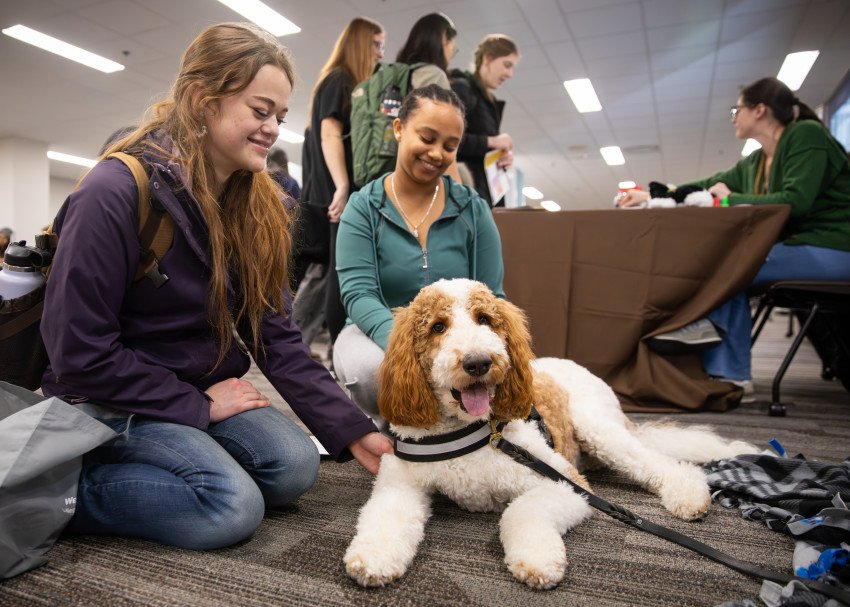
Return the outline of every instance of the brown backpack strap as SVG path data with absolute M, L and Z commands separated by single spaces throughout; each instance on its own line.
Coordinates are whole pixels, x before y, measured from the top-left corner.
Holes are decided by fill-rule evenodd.
M 158 264 L 171 245 L 173 239 L 174 225 L 173 219 L 165 210 L 154 206 L 149 189 L 149 177 L 140 161 L 135 156 L 122 152 L 114 152 L 108 156 L 122 161 L 131 171 L 135 179 L 139 194 L 138 208 L 139 218 L 138 234 L 141 254 L 134 281 L 139 281 L 146 277 L 150 278 L 158 288 L 167 282 L 168 276 L 160 272 Z
M 34 306 L 23 312 L 11 320 L 0 325 L 0 341 L 3 341 L 15 335 L 41 319 L 45 301 L 41 300 Z

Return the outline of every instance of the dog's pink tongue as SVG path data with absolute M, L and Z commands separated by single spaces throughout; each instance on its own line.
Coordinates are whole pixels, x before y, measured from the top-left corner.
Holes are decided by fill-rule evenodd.
M 489 407 L 489 394 L 486 386 L 482 384 L 477 384 L 461 390 L 461 399 L 467 413 L 473 416 L 478 416 L 486 413 Z

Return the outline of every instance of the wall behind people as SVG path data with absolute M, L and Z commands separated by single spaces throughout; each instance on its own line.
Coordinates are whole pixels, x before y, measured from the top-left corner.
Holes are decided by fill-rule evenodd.
M 61 207 L 68 195 L 72 192 L 76 185 L 77 180 L 63 177 L 53 176 L 51 175 L 49 179 L 49 188 L 48 221 L 54 217 Z
M 15 228 L 15 238 L 31 240 L 33 236 L 51 217 L 49 206 L 49 161 L 47 157 L 47 143 L 16 137 L 0 138 L 0 221 Z

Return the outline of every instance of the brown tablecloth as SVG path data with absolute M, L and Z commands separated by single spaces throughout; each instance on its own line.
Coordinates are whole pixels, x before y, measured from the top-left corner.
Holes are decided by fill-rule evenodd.
M 648 337 L 676 329 L 700 318 L 750 284 L 789 216 L 789 208 L 785 205 L 724 208 L 693 208 L 548 212 L 530 209 L 499 210 L 493 213 L 502 238 L 505 267 L 505 290 L 509 299 L 528 313 L 536 355 L 570 358 L 606 380 L 617 392 L 625 410 L 642 411 L 725 410 L 739 401 L 740 390 L 725 382 L 710 380 L 703 369 L 699 355 L 661 355 L 650 350 L 644 342 Z

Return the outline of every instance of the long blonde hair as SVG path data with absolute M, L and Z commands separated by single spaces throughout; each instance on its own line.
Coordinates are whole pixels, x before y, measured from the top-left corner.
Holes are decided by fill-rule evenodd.
M 339 36 L 329 58 L 320 71 L 317 82 L 311 93 L 308 115 L 308 121 L 311 120 L 313 103 L 318 89 L 327 76 L 336 69 L 342 69 L 351 77 L 356 85 L 370 77 L 374 68 L 373 40 L 375 35 L 381 34 L 384 30 L 380 24 L 375 21 L 365 17 L 356 17 L 348 23 Z
M 221 345 L 216 366 L 222 363 L 233 342 L 231 322 L 238 326 L 247 320 L 253 334 L 255 359 L 261 347 L 260 326 L 264 315 L 269 309 L 284 315 L 283 290 L 288 288 L 289 262 L 292 240 L 290 233 L 291 219 L 281 201 L 279 188 L 266 172 L 236 171 L 224 184 L 220 200 L 216 200 L 210 188 L 214 173 L 204 153 L 205 137 L 198 135 L 202 128 L 202 109 L 209 103 L 238 93 L 246 88 L 264 65 L 272 65 L 281 69 L 293 85 L 295 81 L 294 67 L 288 52 L 277 39 L 258 27 L 245 23 L 225 23 L 207 27 L 189 46 L 183 55 L 179 72 L 167 99 L 148 108 L 148 117 L 140 127 L 105 150 L 102 158 L 117 150 L 153 145 L 145 139 L 149 133 L 162 129 L 168 134 L 179 149 L 179 161 L 183 166 L 193 196 L 200 206 L 209 230 L 209 250 L 213 268 L 209 291 L 209 318 Z M 228 272 L 236 269 L 239 283 L 233 286 L 241 298 L 232 315 L 227 296 Z M 160 154 L 171 150 L 157 150 Z

